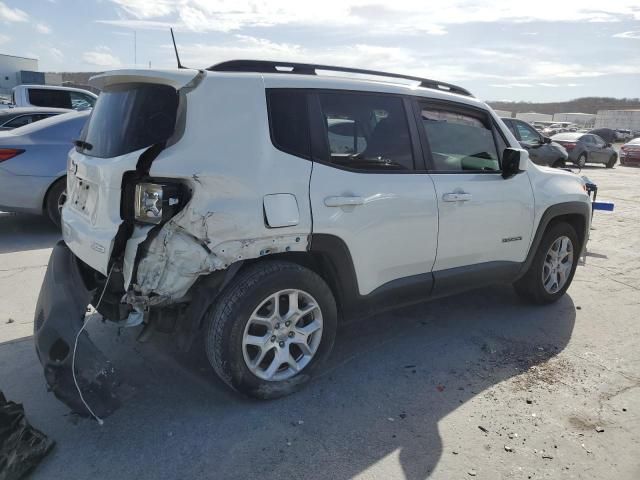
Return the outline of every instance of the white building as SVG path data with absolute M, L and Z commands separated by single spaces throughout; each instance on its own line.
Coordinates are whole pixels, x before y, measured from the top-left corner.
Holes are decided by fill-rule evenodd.
M 44 74 L 38 71 L 38 60 L 31 58 L 0 54 L 0 94 L 10 94 L 13 87 L 25 83 L 44 83 Z M 42 75 L 41 81 L 39 81 Z
M 630 109 L 628 110 L 599 110 L 596 116 L 595 125 L 596 128 L 627 129 L 634 131 L 640 131 L 640 109 Z
M 595 123 L 596 116 L 595 114 L 579 113 L 557 113 L 553 115 L 553 121 L 558 122 L 570 122 L 580 126 L 588 128 L 593 127 Z
M 520 119 L 530 123 L 538 121 L 553 121 L 553 116 L 549 114 L 545 114 L 532 112 L 527 113 L 517 113 L 516 116 L 517 119 Z
M 512 112 L 503 110 L 494 109 L 494 112 L 500 117 L 511 118 L 512 116 Z

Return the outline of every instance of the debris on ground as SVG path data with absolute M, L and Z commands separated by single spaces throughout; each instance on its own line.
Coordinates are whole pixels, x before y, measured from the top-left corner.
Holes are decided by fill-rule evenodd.
M 51 440 L 44 434 L 30 425 L 24 414 L 24 409 L 22 405 L 11 401 L 7 401 L 0 390 L 0 480 L 18 480 L 35 468 L 54 446 L 55 442 Z
M 8 324 L 14 323 L 16 321 L 12 318 L 7 318 L 9 319 L 5 322 Z
M 532 404 L 533 402 L 533 400 L 528 398 L 526 400 L 527 405 L 528 404 Z
M 469 470 L 468 473 L 469 476 L 471 476 L 475 477 L 477 474 L 475 470 Z
M 484 427 L 480 425 L 478 427 L 481 431 L 485 433 L 489 433 L 489 430 Z
M 596 432 L 600 433 L 604 432 L 604 428 L 601 426 L 596 426 L 595 429 Z
M 407 416 L 407 414 L 405 413 L 400 413 L 399 416 L 401 419 L 405 419 Z
M 439 392 L 443 392 L 445 390 L 445 386 L 441 385 L 437 385 L 436 388 Z
M 542 457 L 544 459 L 553 459 L 553 456 L 548 454 L 543 454 Z
M 505 445 L 504 446 L 504 450 L 507 452 L 513 452 L 513 448 L 511 446 Z

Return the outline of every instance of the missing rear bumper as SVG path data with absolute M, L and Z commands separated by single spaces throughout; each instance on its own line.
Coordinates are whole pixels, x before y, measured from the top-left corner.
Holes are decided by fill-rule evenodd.
M 44 371 L 46 382 L 57 398 L 68 406 L 73 411 L 83 416 L 90 415 L 76 388 L 72 372 L 73 356 L 76 339 L 85 321 L 86 309 L 91 300 L 93 291 L 88 289 L 82 276 L 78 260 L 62 241 L 56 244 L 52 252 L 36 306 L 34 322 L 34 337 L 37 354 Z M 85 330 L 78 337 L 75 362 L 76 379 L 85 401 L 98 417 L 106 417 L 115 411 L 121 403 L 117 392 L 121 384 L 111 363 L 90 339 Z

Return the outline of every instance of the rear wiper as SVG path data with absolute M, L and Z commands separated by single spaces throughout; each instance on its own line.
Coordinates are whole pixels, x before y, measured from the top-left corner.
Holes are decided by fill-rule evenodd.
M 75 139 L 77 140 L 73 140 L 73 144 L 77 147 L 82 149 L 91 150 L 94 146 L 88 142 L 84 141 L 85 140 Z

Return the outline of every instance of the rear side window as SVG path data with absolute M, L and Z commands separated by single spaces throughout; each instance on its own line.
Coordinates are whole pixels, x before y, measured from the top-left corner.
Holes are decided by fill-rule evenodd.
M 414 164 L 409 131 L 406 115 L 401 98 L 392 96 L 351 93 L 321 93 L 319 95 L 329 153 L 327 161 L 338 166 L 359 170 L 413 170 Z
M 499 157 L 492 130 L 486 117 L 480 113 L 467 113 L 454 109 L 423 107 L 421 111 L 421 122 L 427 136 L 431 150 L 435 171 L 500 171 Z
M 82 139 L 87 144 L 79 150 L 86 155 L 103 158 L 115 157 L 163 142 L 170 138 L 175 129 L 178 101 L 178 94 L 175 88 L 166 85 L 137 83 L 128 83 L 106 88 L 99 96 L 88 123 L 83 132 Z
M 280 150 L 290 154 L 310 159 L 310 140 L 307 103 L 307 94 L 300 90 L 269 90 L 268 95 L 268 102 L 270 129 L 273 144 Z
M 42 107 L 66 108 L 71 109 L 72 105 L 70 91 L 59 90 L 30 88 L 28 91 L 29 101 L 31 105 Z
M 21 115 L 11 120 L 3 125 L 4 127 L 17 128 L 28 124 L 33 122 L 34 120 L 32 116 L 33 115 Z

